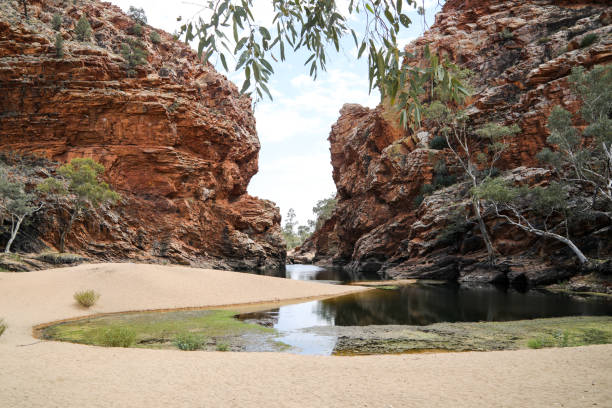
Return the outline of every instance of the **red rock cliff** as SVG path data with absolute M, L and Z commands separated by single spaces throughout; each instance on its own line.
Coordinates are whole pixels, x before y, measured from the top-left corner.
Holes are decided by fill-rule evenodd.
M 414 137 L 404 135 L 388 123 L 381 107 L 372 110 L 356 105 L 344 105 L 329 137 L 332 163 L 339 201 L 334 215 L 304 246 L 302 252 L 315 251 L 315 260 L 349 265 L 349 269 L 384 272 L 393 277 L 406 276 L 495 280 L 497 275 L 480 277 L 476 265 L 483 255 L 483 244 L 476 227 L 466 229 L 449 243 L 440 238 L 449 221 L 449 215 L 454 208 L 468 206 L 460 197 L 461 184 L 433 193 L 419 207 L 413 204 L 423 184 L 432 181 L 434 162 L 442 160 L 452 169 L 450 157 L 442 151 L 427 149 L 427 141 L 434 135 L 426 128 Z M 446 3 L 430 30 L 405 48 L 421 57 L 426 43 L 432 50 L 473 71 L 475 92 L 467 111 L 475 126 L 493 121 L 509 124 L 517 123 L 522 130 L 513 140 L 499 167 L 503 170 L 514 170 L 515 175 L 538 183 L 545 175 L 526 167 L 537 166 L 536 155 L 547 143 L 546 121 L 552 107 L 559 104 L 576 113 L 578 104 L 565 79 L 573 66 L 582 65 L 587 67 L 612 62 L 612 8 L 604 1 L 485 1 L 451 0 Z M 496 247 L 504 256 L 525 257 L 524 262 L 509 267 L 509 276 L 518 276 L 533 257 L 546 261 L 559 248 L 552 243 L 536 239 L 493 220 L 488 220 Z M 592 32 L 599 38 L 592 46 L 580 48 L 581 39 Z M 537 267 L 530 278 L 537 283 Z
M 20 1 L 3 1 L 0 18 L 0 150 L 40 155 L 61 163 L 82 156 L 95 158 L 105 166 L 107 182 L 124 196 L 121 204 L 76 226 L 67 241 L 68 249 L 104 259 L 137 259 L 168 258 L 176 262 L 227 268 L 277 268 L 284 265 L 285 249 L 279 226 L 279 211 L 272 202 L 246 195 L 248 182 L 257 171 L 259 145 L 250 99 L 240 95 L 235 86 L 211 67 L 201 64 L 193 51 L 164 32 L 145 25 L 141 40 L 148 54 L 147 64 L 137 67 L 135 77 L 128 78 L 120 50 L 121 44 L 134 37 L 128 30 L 135 23 L 116 6 L 98 1 L 80 0 L 77 7 L 70 2 L 50 0 L 29 1 L 29 21 L 23 19 Z M 64 58 L 56 58 L 51 21 L 54 12 L 63 16 Z M 37 229 L 41 239 L 51 247 L 57 241 L 57 220 L 50 216 Z M 87 15 L 93 30 L 91 42 L 78 42 L 73 29 L 82 14 Z M 155 45 L 149 38 L 152 31 L 160 33 L 161 42 Z

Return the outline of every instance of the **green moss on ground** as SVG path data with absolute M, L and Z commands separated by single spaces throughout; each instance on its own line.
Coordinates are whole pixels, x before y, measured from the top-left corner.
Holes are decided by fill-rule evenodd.
M 284 350 L 287 345 L 274 341 L 277 333 L 274 329 L 243 322 L 234 318 L 236 312 L 228 310 L 200 310 L 198 311 L 178 311 L 118 314 L 97 317 L 62 323 L 48 327 L 42 330 L 41 337 L 46 339 L 102 346 L 106 345 L 105 333 L 116 328 L 125 328 L 136 334 L 132 347 L 147 348 L 177 348 L 177 338 L 183 337 L 187 334 L 202 340 L 199 348 L 205 350 L 216 350 L 219 344 L 224 344 L 229 350 L 236 351 L 244 350 L 253 338 L 257 338 L 258 342 L 265 343 L 267 349 L 274 350 Z

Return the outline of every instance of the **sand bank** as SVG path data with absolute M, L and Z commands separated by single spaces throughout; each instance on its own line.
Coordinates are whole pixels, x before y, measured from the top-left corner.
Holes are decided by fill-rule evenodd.
M 32 327 L 47 322 L 97 313 L 108 313 L 133 310 L 165 309 L 279 301 L 335 295 L 364 289 L 352 286 L 337 286 L 221 271 L 133 264 L 100 264 L 19 274 L 0 273 L 0 317 L 4 317 L 10 327 L 0 339 L 0 407 L 309 407 L 314 406 L 361 407 L 562 407 L 609 406 L 612 400 L 612 345 L 557 349 L 436 354 L 347 357 L 304 356 L 275 353 L 184 352 L 176 350 L 160 350 L 105 348 L 65 343 L 40 341 L 32 337 Z M 71 298 L 74 291 L 91 287 L 102 294 L 99 303 L 90 310 L 79 308 Z

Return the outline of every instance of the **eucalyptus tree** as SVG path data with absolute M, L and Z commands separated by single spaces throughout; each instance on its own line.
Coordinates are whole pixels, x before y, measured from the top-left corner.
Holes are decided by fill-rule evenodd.
M 59 252 L 64 252 L 65 246 L 65 238 L 70 231 L 74 222 L 87 212 L 100 207 L 105 204 L 112 204 L 120 199 L 120 195 L 111 189 L 107 183 L 100 180 L 104 172 L 104 166 L 90 158 L 75 158 L 58 169 L 59 178 L 49 177 L 39 184 L 38 189 L 50 199 L 54 199 L 58 203 L 67 202 L 69 206 L 69 217 L 60 233 Z
M 228 56 L 234 56 L 236 60 L 235 70 L 244 70 L 244 81 L 241 88 L 242 93 L 254 93 L 257 99 L 267 96 L 272 99 L 268 86 L 269 79 L 274 72 L 271 61 L 284 61 L 288 52 L 306 52 L 305 64 L 310 76 L 316 79 L 320 71 L 326 69 L 331 49 L 340 50 L 342 38 L 351 38 L 357 50 L 357 59 L 367 55 L 369 79 L 369 91 L 377 87 L 383 99 L 388 98 L 390 102 L 399 112 L 400 122 L 405 129 L 411 120 L 419 126 L 422 106 L 420 100 L 428 84 L 434 81 L 445 88 L 447 93 L 457 99 L 468 94 L 457 77 L 453 75 L 449 62 L 425 49 L 425 57 L 429 64 L 426 68 L 412 67 L 406 62 L 416 56 L 399 49 L 405 44 L 398 44 L 398 36 L 403 28 L 409 28 L 412 22 L 407 13 L 411 9 L 424 8 L 424 0 L 349 0 L 346 10 L 341 10 L 338 0 L 272 0 L 273 17 L 270 25 L 259 24 L 254 16 L 252 0 L 213 0 L 207 2 L 203 11 L 207 18 L 199 16 L 188 21 L 181 26 L 181 34 L 187 43 L 198 39 L 198 54 L 205 62 L 217 55 L 225 70 L 229 70 Z M 354 19 L 350 16 L 362 17 Z
M 4 172 L 0 172 L 0 208 L 10 219 L 10 236 L 5 247 L 4 252 L 9 254 L 12 245 L 25 219 L 31 216 L 42 208 L 44 204 L 39 202 L 38 194 L 26 192 L 24 184 L 17 181 L 10 181 L 8 175 Z
M 575 67 L 569 77 L 569 82 L 573 90 L 582 102 L 581 115 L 587 126 L 582 132 L 572 123 L 572 113 L 558 106 L 553 109 L 547 121 L 550 134 L 547 140 L 552 148 L 544 148 L 537 156 L 549 168 L 554 180 L 547 186 L 541 187 L 516 186 L 503 178 L 491 179 L 476 190 L 476 194 L 494 209 L 496 215 L 513 225 L 532 234 L 556 240 L 568 246 L 583 265 L 589 262 L 570 234 L 570 223 L 582 218 L 594 218 L 602 215 L 612 220 L 612 67 L 597 66 L 587 73 L 582 67 Z
M 520 128 L 515 124 L 507 126 L 491 122 L 477 128 L 471 126 L 467 115 L 464 110 L 452 108 L 452 104 L 446 104 L 438 99 L 424 108 L 424 116 L 445 139 L 447 148 L 452 152 L 454 158 L 471 186 L 471 202 L 473 211 L 478 223 L 479 229 L 487 251 L 489 263 L 493 263 L 495 258 L 495 252 L 490 235 L 483 218 L 483 207 L 482 198 L 477 192 L 479 187 L 497 174 L 498 170 L 495 166 L 509 146 L 508 139 L 520 132 Z

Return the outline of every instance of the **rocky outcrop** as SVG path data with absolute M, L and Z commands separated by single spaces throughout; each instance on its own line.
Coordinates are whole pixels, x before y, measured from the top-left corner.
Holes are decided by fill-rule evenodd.
M 250 98 L 240 95 L 236 87 L 211 67 L 200 62 L 193 51 L 166 33 L 146 25 L 140 38 L 130 34 L 134 22 L 116 6 L 98 1 L 82 0 L 76 6 L 71 2 L 48 0 L 28 1 L 29 20 L 23 17 L 20 1 L 4 1 L 0 14 L 0 150 L 45 157 L 56 162 L 65 162 L 75 157 L 92 157 L 105 165 L 107 182 L 124 197 L 120 204 L 76 225 L 67 239 L 67 248 L 100 259 L 166 260 L 201 266 L 244 269 L 275 269 L 284 267 L 285 255 L 278 208 L 271 202 L 247 195 L 247 185 L 258 168 L 259 145 Z M 147 64 L 135 66 L 135 75 L 128 77 L 126 63 L 120 54 L 121 44 L 138 39 L 147 53 Z M 32 232 L 46 245 L 52 247 L 57 241 L 59 219 L 52 214 Z M 56 57 L 51 19 L 55 12 L 64 18 L 59 32 L 64 40 L 64 58 Z M 78 42 L 74 30 L 81 15 L 87 15 L 93 30 L 91 41 Z M 155 31 L 161 36 L 161 42 L 152 42 L 149 35 Z
M 456 170 L 448 152 L 426 148 L 435 131 L 425 128 L 413 135 L 406 135 L 396 129 L 381 106 L 373 110 L 354 105 L 344 105 L 329 137 L 334 179 L 338 192 L 338 203 L 333 218 L 302 247 L 308 250 L 316 249 L 315 260 L 345 265 L 350 269 L 364 269 L 395 277 L 415 277 L 472 281 L 505 281 L 545 283 L 569 276 L 573 271 L 558 263 L 572 258 L 564 248 L 554 243 L 531 236 L 493 219 L 487 220 L 496 247 L 502 256 L 502 264 L 493 270 L 483 263 L 484 246 L 476 224 L 456 218 L 457 209 L 470 216 L 465 196 L 468 187 L 460 183 L 435 192 L 419 204 L 421 188 L 436 177 L 436 163 L 442 163 L 451 176 Z M 522 131 L 509 142 L 510 146 L 497 166 L 502 170 L 511 170 L 514 177 L 534 183 L 546 182 L 546 177 L 537 166 L 536 154 L 546 145 L 548 115 L 556 104 L 576 113 L 580 105 L 568 87 L 567 76 L 573 66 L 580 65 L 587 67 L 612 62 L 612 9 L 603 1 L 560 2 L 551 0 L 511 1 L 448 0 L 436 18 L 436 23 L 424 35 L 405 48 L 417 57 L 406 62 L 412 65 L 423 64 L 424 45 L 428 44 L 432 51 L 474 72 L 472 83 L 474 91 L 466 110 L 474 127 L 493 121 L 508 125 L 517 123 Z M 595 225 L 584 225 L 576 233 L 587 251 L 595 251 L 600 254 L 612 249 L 598 244 L 612 240 L 609 230 L 601 236 L 590 235 L 595 229 Z M 586 45 L 581 40 L 592 33 L 597 36 L 594 44 Z

